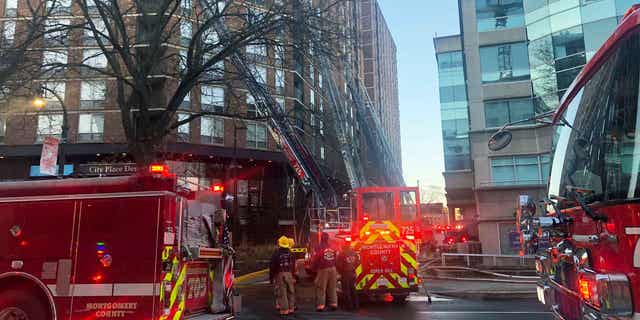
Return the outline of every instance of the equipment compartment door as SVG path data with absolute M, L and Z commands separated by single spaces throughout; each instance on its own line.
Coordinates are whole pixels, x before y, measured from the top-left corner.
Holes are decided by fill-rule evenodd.
M 154 307 L 158 309 L 159 284 L 155 283 L 158 270 L 157 257 L 159 241 L 158 236 L 162 198 L 157 197 L 142 197 L 83 200 L 80 214 L 77 254 L 75 269 L 75 281 L 72 286 L 73 302 L 72 319 L 87 319 L 92 317 L 104 319 L 139 319 L 152 317 Z

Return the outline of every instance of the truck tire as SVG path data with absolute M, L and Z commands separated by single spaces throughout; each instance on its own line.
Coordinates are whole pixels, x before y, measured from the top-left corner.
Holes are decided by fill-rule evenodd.
M 49 310 L 46 304 L 42 302 L 40 298 L 32 294 L 27 290 L 9 289 L 1 292 L 1 295 L 5 297 L 0 300 L 0 320 L 50 320 Z

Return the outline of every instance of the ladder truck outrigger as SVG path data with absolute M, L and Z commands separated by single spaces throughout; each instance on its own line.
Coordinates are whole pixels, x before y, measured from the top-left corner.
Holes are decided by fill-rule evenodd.
M 547 197 L 539 205 L 527 196 L 520 196 L 516 222 L 520 233 L 522 254 L 535 255 L 535 268 L 540 277 L 537 288 L 539 301 L 549 307 L 556 319 L 577 320 L 590 319 L 640 319 L 640 213 L 640 61 L 637 56 L 640 49 L 640 5 L 634 5 L 625 15 L 616 30 L 585 66 L 564 95 L 557 110 L 536 116 L 534 120 L 558 126 Z M 489 142 L 489 149 L 495 151 L 507 147 L 512 136 L 506 129 L 509 124 L 493 135 Z

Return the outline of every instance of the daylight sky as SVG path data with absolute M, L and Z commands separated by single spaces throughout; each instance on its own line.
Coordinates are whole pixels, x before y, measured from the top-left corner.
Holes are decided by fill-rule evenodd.
M 398 51 L 399 89 L 402 144 L 402 153 L 404 174 L 407 185 L 415 185 L 419 179 L 421 186 L 435 185 L 443 187 L 444 183 L 442 176 L 443 166 L 443 155 L 440 119 L 437 74 L 437 67 L 434 53 L 433 42 L 434 35 L 448 35 L 458 33 L 459 28 L 457 0 L 378 0 L 396 43 Z

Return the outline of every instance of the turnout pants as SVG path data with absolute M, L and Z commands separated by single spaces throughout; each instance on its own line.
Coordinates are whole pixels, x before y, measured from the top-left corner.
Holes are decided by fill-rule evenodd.
M 355 285 L 355 275 L 345 275 L 341 277 L 341 282 L 342 292 L 345 304 L 344 308 L 348 310 L 351 309 L 357 309 L 359 306 L 358 296 L 357 295 Z
M 317 309 L 324 309 L 327 302 L 330 307 L 337 307 L 337 293 L 336 289 L 337 277 L 337 272 L 335 267 L 319 269 L 315 280 L 316 290 L 316 305 Z
M 281 313 L 287 313 L 294 310 L 295 302 L 295 292 L 294 281 L 293 276 L 291 272 L 281 272 L 276 275 L 275 281 L 276 291 L 276 302 L 279 307 Z

